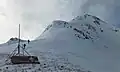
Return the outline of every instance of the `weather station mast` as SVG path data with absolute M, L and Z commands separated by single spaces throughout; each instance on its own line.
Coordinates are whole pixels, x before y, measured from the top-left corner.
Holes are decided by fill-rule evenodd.
M 19 25 L 19 30 L 18 41 L 18 45 L 12 53 L 10 54 L 9 55 L 8 59 L 5 61 L 9 61 L 10 59 L 10 63 L 8 64 L 40 64 L 40 63 L 37 56 L 30 55 L 24 48 L 25 47 L 21 46 L 22 42 L 21 44 L 20 33 L 20 23 Z

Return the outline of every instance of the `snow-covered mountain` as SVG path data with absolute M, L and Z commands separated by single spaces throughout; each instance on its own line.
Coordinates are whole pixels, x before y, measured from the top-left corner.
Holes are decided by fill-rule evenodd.
M 117 29 L 113 26 L 101 20 L 95 16 L 91 16 L 91 15 L 86 14 L 83 16 L 79 16 L 69 22 L 61 21 L 53 21 L 53 23 L 47 27 L 45 31 L 43 33 L 39 38 L 40 39 L 45 39 L 45 41 L 51 41 L 47 43 L 47 44 L 51 45 L 46 48 L 54 48 L 55 50 L 55 52 L 60 53 L 66 55 L 66 58 L 67 56 L 69 60 L 75 64 L 79 64 L 80 65 L 84 68 L 91 70 L 94 72 L 118 72 L 120 71 L 119 66 L 120 68 L 120 62 L 119 64 L 120 58 L 120 43 L 120 34 L 119 29 Z
M 30 42 L 30 44 L 27 44 L 27 49 L 30 53 L 38 56 L 41 64 L 43 65 L 41 65 L 36 67 L 32 67 L 33 69 L 39 72 L 45 72 L 49 71 L 56 72 L 56 71 L 63 72 L 119 72 L 120 70 L 120 47 L 120 33 L 119 29 L 118 29 L 111 25 L 98 18 L 98 17 L 86 14 L 82 16 L 78 16 L 72 20 L 68 22 L 59 20 L 53 21 L 52 24 L 50 24 L 40 36 L 36 38 L 36 40 Z M 4 53 L 4 50 L 7 54 L 6 50 L 8 48 L 9 48 L 8 53 L 10 52 L 10 48 L 12 50 L 16 44 L 12 44 L 10 45 L 5 45 L 0 47 L 3 53 Z M 13 68 L 14 70 L 14 66 L 10 66 L 9 68 Z M 29 69 L 30 72 L 32 72 L 32 69 Z M 46 66 L 45 68 L 42 66 Z M 25 43 L 27 42 L 22 42 Z M 2 48 L 7 48 L 5 49 Z

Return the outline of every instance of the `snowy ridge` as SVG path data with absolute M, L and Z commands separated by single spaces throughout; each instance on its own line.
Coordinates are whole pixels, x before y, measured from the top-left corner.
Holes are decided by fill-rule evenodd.
M 87 14 L 83 15 L 85 16 L 78 16 L 74 19 L 69 22 L 57 20 L 52 22 L 52 24 L 51 24 L 46 28 L 42 35 L 47 36 L 43 34 L 45 33 L 44 32 L 47 32 L 45 34 L 49 34 L 49 31 L 55 31 L 53 30 L 49 30 L 52 29 L 57 29 L 58 27 L 59 31 L 61 28 L 61 30 L 66 28 L 70 28 L 70 29 L 75 31 L 76 32 L 75 35 L 76 37 L 84 39 L 89 39 L 93 40 L 98 39 L 100 34 L 104 32 L 105 29 L 106 31 L 106 29 L 110 31 L 112 30 L 112 32 L 119 32 L 119 29 L 114 28 L 116 27 L 111 26 L 105 22 L 99 19 L 98 17 Z M 42 37 L 38 37 L 37 39 L 41 38 Z

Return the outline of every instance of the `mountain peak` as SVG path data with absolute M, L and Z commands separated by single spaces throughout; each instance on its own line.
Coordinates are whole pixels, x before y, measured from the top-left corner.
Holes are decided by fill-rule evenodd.
M 49 25 L 45 30 L 42 35 L 43 36 L 50 36 L 47 34 L 51 34 L 51 38 L 54 34 L 52 34 L 52 32 L 54 33 L 58 31 L 57 36 L 61 31 L 65 31 L 69 29 L 69 31 L 74 31 L 73 35 L 74 33 L 74 37 L 75 36 L 78 38 L 82 39 L 86 39 L 94 41 L 100 38 L 100 35 L 105 34 L 103 33 L 107 30 L 108 31 L 116 32 L 120 32 L 118 30 L 114 30 L 116 29 L 114 28 L 110 25 L 105 22 L 99 18 L 98 17 L 87 14 L 82 15 L 84 16 L 78 16 L 76 17 L 72 20 L 68 22 L 64 21 L 58 20 L 53 21 L 52 24 Z M 46 34 L 48 35 L 43 35 Z

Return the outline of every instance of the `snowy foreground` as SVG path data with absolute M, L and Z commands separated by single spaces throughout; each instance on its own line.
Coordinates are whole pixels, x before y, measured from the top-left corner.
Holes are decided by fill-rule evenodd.
M 1 66 L 0 68 L 0 72 L 90 72 L 88 71 L 83 71 L 85 70 L 79 67 L 81 66 L 73 65 L 72 63 L 68 62 L 68 60 L 60 56 L 59 55 L 55 56 L 50 52 L 40 52 L 39 54 L 40 62 L 42 63 L 35 65 L 34 64 L 32 65 L 33 64 L 27 65 L 9 65 Z
M 119 29 L 118 29 L 111 25 L 105 22 L 94 16 L 93 16 L 86 14 L 85 15 L 76 17 L 76 18 L 68 22 L 64 21 L 57 20 L 52 22 L 53 23 L 49 25 L 42 34 L 29 44 L 28 45 L 26 41 L 21 42 L 27 44 L 27 46 L 26 50 L 32 55 L 38 56 L 39 58 L 40 64 L 36 65 L 4 65 L 4 61 L 6 58 L 8 53 L 12 52 L 17 46 L 17 41 L 11 40 L 6 43 L 0 45 L 0 68 L 0 72 L 120 72 L 120 33 Z
M 0 54 L 0 60 L 1 58 L 0 63 L 0 72 L 89 72 L 91 71 L 86 71 L 78 65 L 75 65 L 69 62 L 68 59 L 69 58 L 66 58 L 63 56 L 59 54 L 56 54 L 49 50 L 41 52 L 39 51 L 32 50 L 31 53 L 32 54 L 33 52 L 33 55 L 37 55 L 39 58 L 40 64 L 26 64 L 22 65 L 24 64 L 18 65 L 3 65 L 5 64 L 4 62 L 7 58 L 8 55 L 3 53 Z M 15 44 L 13 44 L 8 46 L 12 49 L 14 49 L 13 47 L 18 45 Z M 5 47 L 7 47 L 7 44 L 5 44 L 1 47 L 7 48 Z M 6 49 L 4 50 L 6 54 L 7 53 Z M 21 44 L 26 43 L 26 44 L 28 43 L 24 42 Z M 32 47 L 27 47 L 30 48 Z

